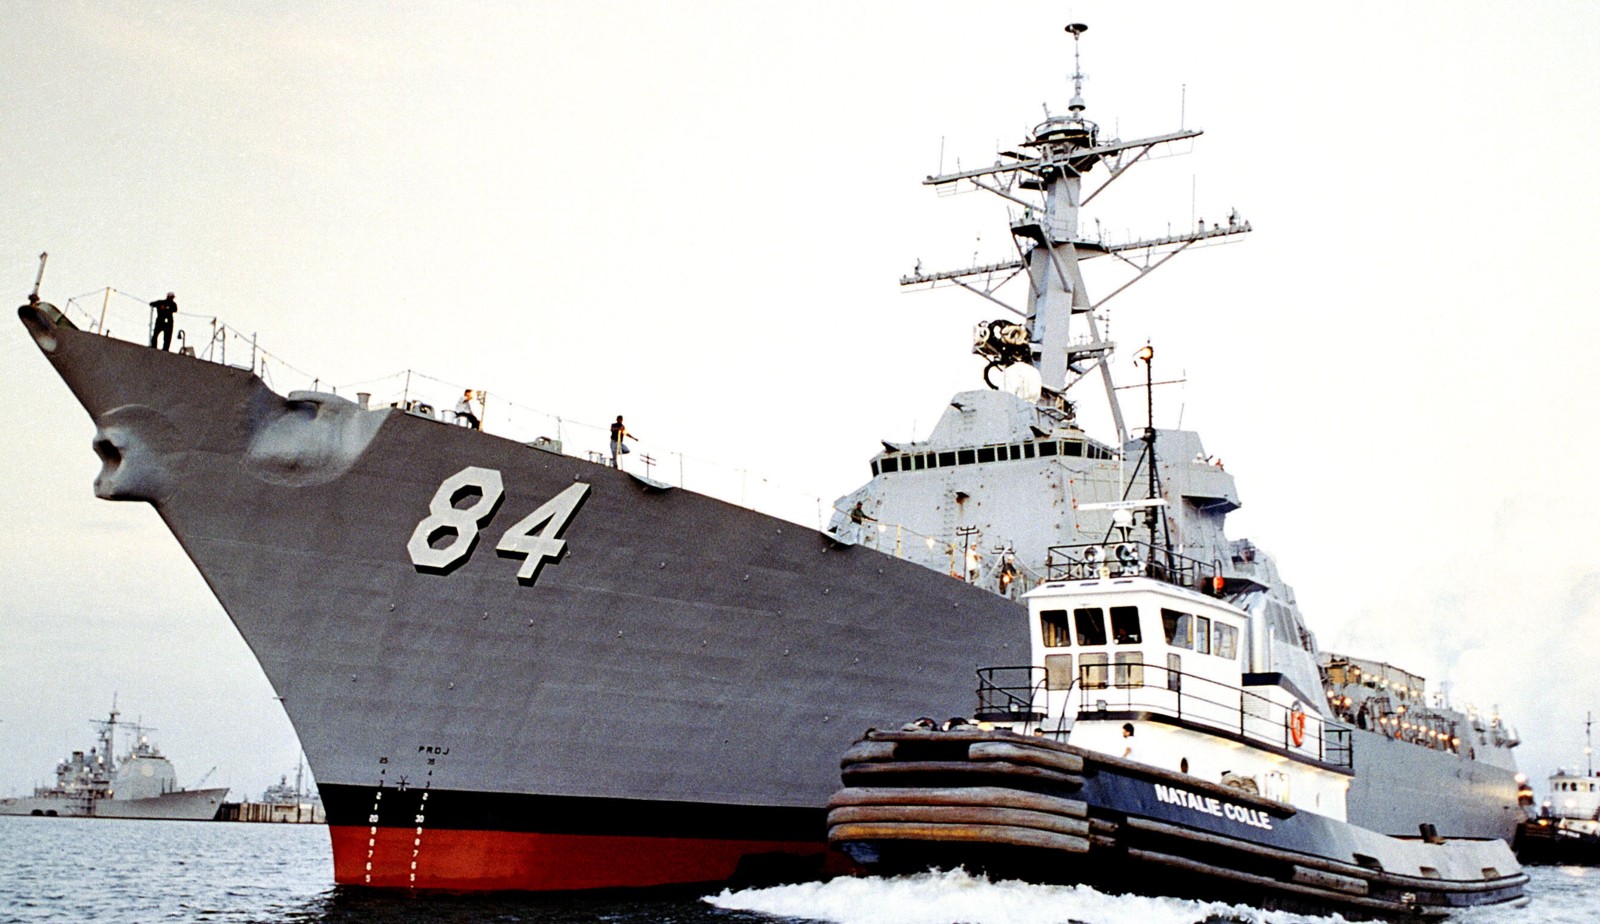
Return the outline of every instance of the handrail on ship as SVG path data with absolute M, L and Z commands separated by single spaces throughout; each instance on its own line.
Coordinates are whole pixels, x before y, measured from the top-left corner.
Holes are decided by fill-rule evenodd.
M 981 559 L 991 558 L 995 554 L 993 549 L 979 549 L 976 545 L 964 541 L 962 537 L 949 538 L 926 534 L 899 523 L 881 522 L 850 524 L 847 519 L 844 527 L 854 527 L 854 542 L 899 559 L 920 560 L 908 554 L 906 547 L 917 542 L 923 542 L 927 549 L 949 559 L 949 575 L 954 578 L 980 584 L 994 573 L 998 564 L 980 572 L 976 579 L 968 576 L 962 562 L 963 554 L 974 553 Z M 1013 557 L 1011 561 L 1016 570 L 1014 587 L 1008 589 L 1008 595 L 1017 596 L 1044 582 L 1045 574 L 1018 558 Z M 834 511 L 848 518 L 848 511 L 835 506 Z M 895 531 L 891 541 L 889 537 L 890 530 Z M 926 561 L 921 562 L 930 567 Z
M 423 404 L 448 414 L 465 386 L 408 369 L 384 377 L 336 385 L 299 368 L 262 346 L 255 334 L 247 335 L 212 315 L 180 311 L 173 347 L 198 359 L 251 370 L 269 386 L 286 394 L 296 389 L 275 382 L 274 369 L 288 371 L 304 383 L 305 390 L 352 395 L 369 392 L 375 396 L 374 405 L 407 410 L 407 405 Z M 757 510 L 826 533 L 835 515 L 847 513 L 816 495 L 775 484 L 750 469 L 697 458 L 668 449 L 659 461 L 638 453 L 648 477 Z M 609 425 L 578 422 L 498 397 L 494 408 L 539 419 L 543 425 L 514 424 L 507 426 L 495 421 L 494 431 L 540 449 L 598 461 L 608 460 Z M 143 343 L 148 341 L 155 314 L 142 297 L 108 287 L 71 297 L 58 309 L 71 325 L 88 332 Z M 993 576 L 994 564 L 974 579 L 961 556 L 976 549 L 961 537 L 933 536 L 904 525 L 883 523 L 859 531 L 858 542 L 897 558 L 922 560 L 905 549 L 908 541 L 921 542 L 950 560 L 950 576 L 980 584 Z M 1047 563 L 1031 563 L 1013 558 L 1016 582 L 1006 590 L 1011 596 L 1025 592 L 1047 579 Z M 209 330 L 203 345 L 185 336 L 184 319 L 201 322 Z M 574 429 L 586 434 L 582 442 L 567 446 Z M 138 337 L 122 337 L 112 332 L 116 330 L 141 330 Z M 230 347 L 234 356 L 248 358 L 248 363 L 229 363 Z M 511 437 L 506 432 L 513 427 L 531 432 Z M 427 388 L 411 388 L 418 380 L 428 384 Z M 978 553 L 989 560 L 990 549 Z M 381 393 L 384 383 L 393 385 Z
M 1212 595 L 1220 593 L 1226 581 L 1220 562 L 1206 562 L 1186 556 L 1163 546 L 1155 546 L 1144 540 L 1129 538 L 1096 543 L 1081 543 L 1052 546 L 1047 550 L 1046 579 L 1050 581 L 1074 581 L 1141 576 Z
M 1114 712 L 1142 712 L 1170 716 L 1185 725 L 1218 730 L 1240 739 L 1310 758 L 1330 766 L 1352 768 L 1353 753 L 1350 729 L 1310 712 L 1298 712 L 1265 696 L 1235 686 L 1165 666 L 1142 663 L 1082 664 L 1065 689 L 1048 689 L 1048 669 L 1035 666 L 990 667 L 978 669 L 978 718 L 990 721 L 1022 721 L 1025 733 L 1037 727 L 1060 737 L 1070 727 L 1064 712 L 1056 730 L 1048 730 L 1049 711 L 1040 699 L 1055 694 L 1080 703 L 1074 719 Z M 1297 724 L 1303 736 L 1300 744 L 1293 741 Z M 1026 672 L 1022 681 L 1008 678 L 1019 672 Z
M 277 392 L 304 390 L 347 396 L 371 391 L 375 407 L 391 406 L 403 411 L 407 402 L 413 400 L 449 410 L 466 387 L 409 370 L 378 378 L 340 386 L 299 368 L 261 346 L 256 335 L 243 333 L 213 315 L 178 311 L 172 350 L 206 361 L 252 371 Z M 815 494 L 778 485 L 750 469 L 698 458 L 676 450 L 657 450 L 658 459 L 636 451 L 632 457 L 645 466 L 646 477 L 734 503 L 823 533 L 834 511 L 831 504 Z M 549 451 L 552 443 L 561 444 L 563 453 L 577 458 L 608 458 L 609 425 L 579 422 L 498 397 L 494 406 L 502 418 L 493 429 L 498 435 Z M 66 324 L 86 332 L 142 344 L 149 342 L 155 314 L 142 297 L 108 287 L 71 297 L 56 309 Z M 299 387 L 274 382 L 273 370 L 289 372 Z M 430 384 L 427 391 L 409 387 L 416 379 Z M 190 339 L 189 328 L 204 326 L 202 336 Z M 586 435 L 581 442 L 571 439 L 574 429 Z M 393 383 L 386 393 L 376 386 Z M 140 332 L 128 337 L 124 331 Z
M 973 717 L 979 721 L 1023 721 L 1027 723 L 1038 723 L 1047 716 L 1035 706 L 1043 695 L 1048 677 L 1046 668 L 1028 665 L 978 668 L 976 672 L 978 680 L 977 694 L 979 707 Z M 1019 674 L 1022 679 L 1006 682 L 1008 677 Z

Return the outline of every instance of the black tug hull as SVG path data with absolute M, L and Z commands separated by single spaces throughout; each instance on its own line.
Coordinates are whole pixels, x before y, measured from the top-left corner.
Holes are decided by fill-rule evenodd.
M 829 842 L 870 871 L 894 873 L 960 866 L 999 878 L 1058 883 L 1086 883 L 1109 890 L 1234 902 L 1313 913 L 1337 912 L 1356 919 L 1440 918 L 1466 907 L 1525 903 L 1526 878 L 1506 844 L 1498 839 L 1425 841 L 1387 837 L 1341 821 L 1191 777 L 1037 738 L 982 731 L 873 731 L 848 751 L 841 762 L 843 787 L 829 802 Z

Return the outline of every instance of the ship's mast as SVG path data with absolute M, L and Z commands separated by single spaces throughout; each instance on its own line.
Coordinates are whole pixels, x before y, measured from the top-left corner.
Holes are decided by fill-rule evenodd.
M 993 166 L 925 178 L 924 184 L 939 187 L 969 182 L 1022 208 L 1011 215 L 1011 228 L 1021 258 L 948 271 L 924 272 L 921 267 L 901 279 L 901 285 L 959 285 L 1022 317 L 1024 331 L 1016 337 L 1027 349 L 1013 350 L 1000 343 L 979 343 L 975 350 L 991 359 L 991 367 L 1026 364 L 1036 369 L 1042 394 L 1038 404 L 1044 412 L 1071 413 L 1063 393 L 1098 368 L 1120 444 L 1129 438 L 1107 362 L 1115 346 L 1102 338 L 1094 311 L 1171 257 L 1194 244 L 1250 231 L 1250 225 L 1233 216 L 1227 224 L 1119 244 L 1083 234 L 1079 211 L 1124 172 L 1160 146 L 1203 134 L 1196 128 L 1130 141 L 1101 141 L 1099 126 L 1086 118 L 1079 43 L 1088 26 L 1076 22 L 1064 28 L 1074 39 L 1073 95 L 1066 115 L 1047 115 L 1022 145 L 1030 152 L 1002 151 Z M 1083 259 L 1113 255 L 1138 274 L 1097 302 L 1090 301 L 1079 265 Z M 1019 275 L 1029 282 L 1025 309 L 1012 306 L 995 293 L 1000 287 Z M 1101 163 L 1110 174 L 1086 196 L 1082 179 Z M 1074 341 L 1073 318 L 1081 318 L 1086 331 Z M 1003 335 L 1007 322 L 992 322 L 990 334 Z
M 95 720 L 94 724 L 101 726 L 99 735 L 101 755 L 105 772 L 109 774 L 115 771 L 114 742 L 115 731 L 118 721 L 119 711 L 116 706 L 114 697 L 113 706 L 106 721 Z
M 1594 777 L 1593 762 L 1592 729 L 1592 712 L 1587 712 L 1585 725 L 1586 733 L 1586 745 L 1584 752 L 1586 756 L 1587 768 L 1587 776 Z
M 1091 310 L 1081 274 L 1076 246 L 1083 173 L 1092 168 L 1097 157 L 1070 158 L 1075 149 L 1093 147 L 1098 137 L 1098 126 L 1084 118 L 1079 41 L 1087 26 L 1073 23 L 1065 28 L 1074 38 L 1074 92 L 1067 117 L 1050 117 L 1034 129 L 1034 138 L 1025 144 L 1038 150 L 1046 161 L 1031 184 L 1024 180 L 1023 188 L 1034 185 L 1044 193 L 1045 205 L 1041 223 L 1022 229 L 1036 242 L 1027 257 L 1027 269 L 1033 295 L 1028 316 L 1032 342 L 1037 344 L 1036 363 L 1044 387 L 1058 392 L 1065 391 L 1071 315 Z

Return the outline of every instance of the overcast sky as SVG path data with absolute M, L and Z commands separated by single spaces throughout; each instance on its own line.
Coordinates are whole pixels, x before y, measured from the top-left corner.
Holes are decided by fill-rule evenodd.
M 863 481 L 878 440 L 923 438 L 954 392 L 982 386 L 969 332 L 997 309 L 961 292 L 900 293 L 901 274 L 1013 256 L 1000 202 L 979 195 L 942 199 L 919 183 L 930 172 L 984 164 L 1071 97 L 1068 20 L 1084 20 L 1087 115 L 1123 138 L 1203 127 L 1191 153 L 1138 167 L 1091 207 L 1114 236 L 1152 236 L 1238 210 L 1257 230 L 1241 243 L 1182 255 L 1110 305 L 1118 375 L 1133 379 L 1132 348 L 1151 339 L 1160 372 L 1186 381 L 1158 393 L 1158 424 L 1193 427 L 1236 477 L 1244 504 L 1229 527 L 1275 553 L 1323 647 L 1395 662 L 1484 710 L 1497 705 L 1526 740 L 1519 761 L 1538 782 L 1557 764 L 1581 765 L 1584 713 L 1600 704 L 1600 567 L 1593 539 L 1600 485 L 1593 473 L 1600 326 L 1592 252 L 1600 206 L 1600 5 L 1589 2 L 1234 3 L 740 3 L 15 3 L 0 5 L 0 286 L 20 304 L 48 250 L 43 296 L 139 338 L 149 300 L 175 290 L 186 337 L 205 343 L 214 317 L 260 342 L 279 391 L 312 384 L 391 397 L 412 369 L 411 392 L 448 405 L 464 386 L 489 389 L 488 428 L 522 439 L 559 433 L 574 449 L 597 444 L 603 422 L 623 412 L 653 458 L 805 521 Z M 0 325 L 0 503 L 0 795 L 40 784 L 112 703 L 149 723 L 188 786 L 205 773 L 251 798 L 296 764 L 297 741 L 249 651 L 150 507 L 94 500 L 93 426 L 14 321 Z M 1121 280 L 1092 275 L 1098 295 Z

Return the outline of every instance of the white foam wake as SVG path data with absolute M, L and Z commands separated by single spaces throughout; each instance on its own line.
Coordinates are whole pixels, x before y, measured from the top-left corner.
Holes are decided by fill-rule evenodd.
M 958 870 L 893 877 L 841 877 L 829 881 L 723 893 L 703 899 L 719 908 L 841 924 L 1200 924 L 1204 922 L 1240 922 L 1244 924 L 1341 924 L 1342 916 L 1318 917 L 1255 909 L 1246 906 L 1131 895 L 1110 895 L 1086 886 L 1051 886 L 1012 881 L 994 881 Z

